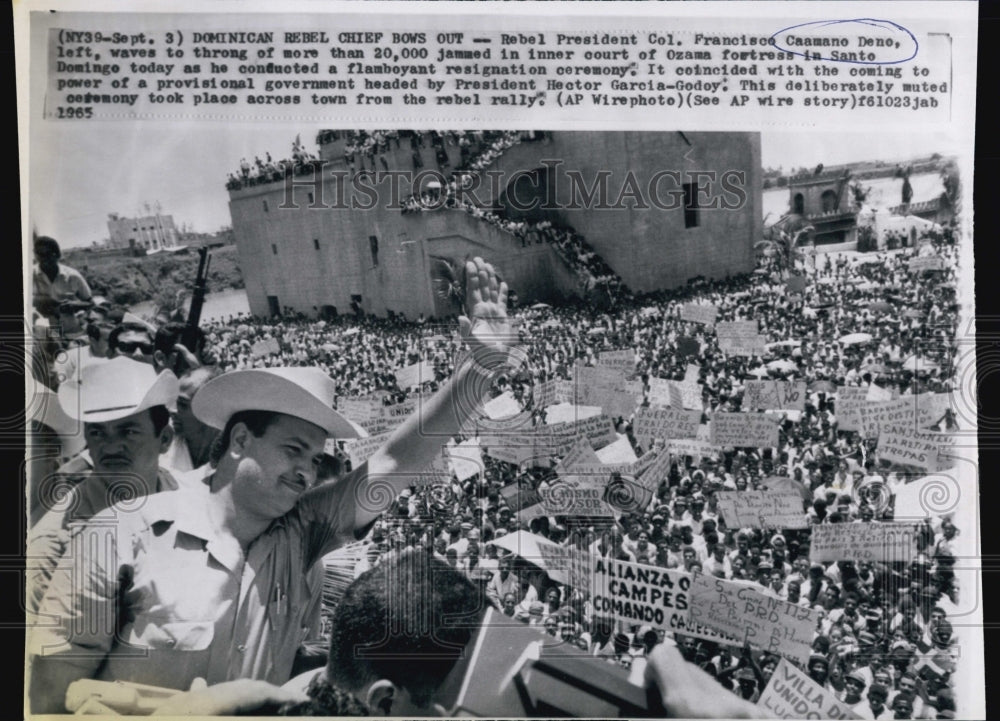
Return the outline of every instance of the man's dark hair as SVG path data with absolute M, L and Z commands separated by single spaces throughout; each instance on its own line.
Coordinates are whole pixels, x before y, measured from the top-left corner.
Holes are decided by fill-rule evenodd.
M 173 351 L 174 345 L 180 343 L 186 326 L 184 323 L 174 322 L 168 322 L 157 329 L 154 340 L 155 349 L 168 354 Z
M 222 432 L 217 438 L 213 446 L 210 456 L 211 464 L 216 465 L 228 449 L 233 429 L 238 423 L 244 423 L 253 435 L 258 438 L 262 436 L 270 425 L 275 422 L 280 414 L 270 411 L 241 411 L 232 415 L 226 424 Z
M 149 412 L 153 423 L 154 431 L 158 437 L 170 422 L 170 411 L 163 405 L 158 405 L 150 408 Z
M 428 706 L 435 693 L 459 659 L 481 621 L 485 610 L 480 591 L 462 574 L 427 553 L 409 549 L 397 554 L 386 555 L 378 566 L 364 573 L 348 588 L 333 614 L 327 675 L 330 682 L 339 687 L 357 689 L 372 681 L 384 678 L 407 690 L 414 704 Z
M 61 257 L 61 250 L 57 241 L 49 236 L 39 236 L 34 241 L 34 252 L 41 255 L 54 254 L 57 259 Z

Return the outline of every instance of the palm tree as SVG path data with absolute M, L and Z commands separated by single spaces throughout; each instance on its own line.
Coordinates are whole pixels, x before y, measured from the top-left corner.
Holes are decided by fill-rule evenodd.
M 813 226 L 809 225 L 793 228 L 785 228 L 780 220 L 765 231 L 767 237 L 754 244 L 757 250 L 770 257 L 774 257 L 780 270 L 786 275 L 791 273 L 795 266 L 795 261 L 802 258 L 803 254 L 800 248 L 815 230 Z

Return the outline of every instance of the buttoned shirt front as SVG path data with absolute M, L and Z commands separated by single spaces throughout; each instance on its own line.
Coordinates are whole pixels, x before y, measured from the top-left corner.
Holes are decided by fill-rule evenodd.
M 57 302 L 73 300 L 87 301 L 91 299 L 91 291 L 84 277 L 75 269 L 60 263 L 55 277 L 51 279 L 45 274 L 37 264 L 34 267 L 34 291 L 36 296 L 50 299 Z
M 116 525 L 89 524 L 74 535 L 73 551 L 57 570 L 42 605 L 40 619 L 56 619 L 54 625 L 33 629 L 30 651 L 59 658 L 80 667 L 82 677 L 129 681 L 185 690 L 197 676 L 211 684 L 239 678 L 261 679 L 280 685 L 289 679 L 297 648 L 309 634 L 321 596 L 321 574 L 310 573 L 322 556 L 355 537 L 356 493 L 367 476 L 367 464 L 335 483 L 324 485 L 303 495 L 293 510 L 275 521 L 243 551 L 234 537 L 217 531 L 209 517 L 204 492 L 182 490 L 147 497 L 140 508 L 118 514 Z

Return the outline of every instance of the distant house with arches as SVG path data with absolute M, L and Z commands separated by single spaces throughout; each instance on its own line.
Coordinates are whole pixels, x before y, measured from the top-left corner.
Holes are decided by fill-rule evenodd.
M 791 177 L 789 181 L 789 212 L 815 228 L 813 235 L 816 245 L 852 242 L 856 240 L 856 210 L 853 206 L 849 185 L 851 177 L 848 169 L 804 174 Z

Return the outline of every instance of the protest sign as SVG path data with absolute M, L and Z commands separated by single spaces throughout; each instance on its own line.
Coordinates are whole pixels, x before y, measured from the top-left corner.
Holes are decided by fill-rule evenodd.
M 372 415 L 367 421 L 358 421 L 360 425 L 371 435 L 378 435 L 394 429 L 400 425 L 412 414 L 416 411 L 418 400 L 414 399 L 403 403 L 390 406 L 382 406 L 378 415 Z
M 693 322 L 711 326 L 715 324 L 718 313 L 718 308 L 714 305 L 708 304 L 686 303 L 680 307 L 680 320 Z
M 524 509 L 532 507 L 537 505 L 542 508 L 541 504 L 542 498 L 539 492 L 526 486 L 522 486 L 516 482 L 500 489 L 500 495 L 515 514 Z
M 600 406 L 604 413 L 613 416 L 621 415 L 626 416 L 631 415 L 642 398 L 636 398 L 634 388 L 629 392 L 625 375 L 620 369 L 607 367 L 578 367 L 576 369 L 576 399 L 582 404 Z
M 852 401 L 866 401 L 869 387 L 863 386 L 844 386 L 837 388 L 836 395 L 838 404 L 843 402 Z
M 575 468 L 583 464 L 599 466 L 602 462 L 591 446 L 586 437 L 580 437 L 563 457 L 557 465 L 556 470 L 559 475 L 566 475 L 573 472 Z
M 857 408 L 861 423 L 861 433 L 866 437 L 872 438 L 887 430 L 914 431 L 927 428 L 941 421 L 945 413 L 953 405 L 949 393 L 904 396 L 895 400 L 878 402 L 869 402 Z
M 685 618 L 679 615 L 670 617 L 668 621 L 669 626 L 668 631 L 697 639 L 703 639 L 715 642 L 738 646 L 742 645 L 741 640 L 722 633 L 710 627 L 695 621 L 689 616 Z
M 899 561 L 910 563 L 916 556 L 917 525 L 904 523 L 837 523 L 815 525 L 812 529 L 810 549 L 810 560 L 814 562 L 825 562 L 845 560 L 858 561 L 887 562 Z
M 701 411 L 704 407 L 703 398 L 703 387 L 695 382 L 686 382 L 671 382 L 674 388 L 679 392 L 681 403 L 683 408 L 694 409 Z
M 613 369 L 624 374 L 625 378 L 635 374 L 635 351 L 627 349 L 625 350 L 603 351 L 598 354 L 597 367 L 604 367 Z
M 382 403 L 377 401 L 367 399 L 347 398 L 338 399 L 337 406 L 337 410 L 349 419 L 359 423 L 366 422 L 382 416 Z
M 536 434 L 532 432 L 523 432 L 523 433 L 495 436 L 486 436 L 480 437 L 480 443 L 485 453 L 493 458 L 515 465 L 520 465 L 534 458 L 536 451 Z
M 271 355 L 279 354 L 281 351 L 279 342 L 273 338 L 256 341 L 251 348 L 251 353 L 254 358 L 259 358 Z
M 508 418 L 516 416 L 522 411 L 521 406 L 510 391 L 506 391 L 486 402 L 483 407 L 483 411 L 487 418 L 494 420 Z
M 684 383 L 697 383 L 700 375 L 700 366 L 693 364 L 688 364 L 685 372 Z
M 759 591 L 747 583 L 730 581 L 703 574 L 696 574 L 691 577 L 690 594 L 691 620 L 697 622 L 771 653 L 778 653 L 790 659 L 806 663 L 810 654 L 814 630 L 817 624 L 817 612 L 810 608 L 796 605 Z
M 560 402 L 547 408 L 545 414 L 545 420 L 547 425 L 553 426 L 561 423 L 574 422 L 588 418 L 602 415 L 602 409 L 598 406 L 580 406 L 565 402 Z
M 605 487 L 609 479 L 603 476 L 579 475 L 555 482 L 547 488 L 540 491 L 543 504 L 550 516 L 567 515 L 614 517 L 614 511 L 603 499 Z
M 611 419 L 605 415 L 597 415 L 576 421 L 551 425 L 546 427 L 546 433 L 538 435 L 546 442 L 553 443 L 554 455 L 563 455 L 571 448 L 579 436 L 585 436 L 594 450 L 599 449 L 615 441 L 618 437 Z
M 779 381 L 771 380 L 761 381 L 749 380 L 745 382 L 743 401 L 743 409 L 750 411 L 771 409 L 804 410 L 806 397 L 806 383 L 802 381 Z
M 572 403 L 575 389 L 575 384 L 573 380 L 569 379 L 555 379 L 554 383 L 555 393 L 555 403 Z
M 484 467 L 479 438 L 473 438 L 456 445 L 451 439 L 446 447 L 452 470 L 460 483 L 483 472 Z
M 364 438 L 347 441 L 343 447 L 350 460 L 353 468 L 356 468 L 370 458 L 388 439 L 391 434 L 387 432 L 377 435 Z
M 692 579 L 689 574 L 642 564 L 620 561 L 609 558 L 596 558 L 593 563 L 592 585 L 590 589 L 595 614 L 612 617 L 628 624 L 644 624 L 670 631 L 689 618 L 689 587 Z
M 806 673 L 782 658 L 756 703 L 765 713 L 767 718 L 786 719 L 857 719 L 862 717 L 857 715 L 845 704 L 837 699 L 833 690 L 821 687 Z
M 634 477 L 617 471 L 612 472 L 604 488 L 602 499 L 612 507 L 624 513 L 635 513 L 644 511 L 649 505 L 652 500 L 653 490 L 637 482 Z
M 574 547 L 559 545 L 542 540 L 536 541 L 541 557 L 541 564 L 551 579 L 578 589 L 586 591 L 591 585 L 593 562 L 590 553 Z
M 758 324 L 756 320 L 750 320 L 748 321 L 735 321 L 719 322 L 715 328 L 717 336 L 721 342 L 724 338 L 731 339 L 742 339 L 754 337 L 758 335 Z
M 858 408 L 868 403 L 867 396 L 869 389 L 865 386 L 845 386 L 837 388 L 835 410 L 839 429 L 847 431 L 861 431 L 861 420 Z
M 673 460 L 670 452 L 665 450 L 656 453 L 652 461 L 648 466 L 637 478 L 637 482 L 652 491 L 657 490 L 660 482 L 666 480 Z M 645 458 L 650 454 L 648 453 L 642 457 Z
M 643 446 L 649 447 L 654 439 L 661 438 L 694 438 L 701 418 L 701 412 L 694 410 L 686 410 L 669 408 L 652 407 L 640 409 L 636 414 L 634 422 L 634 434 Z
M 433 367 L 428 361 L 420 361 L 420 362 L 397 369 L 394 374 L 399 388 L 405 390 L 435 380 L 435 375 Z
M 719 338 L 719 347 L 726 355 L 747 357 L 762 356 L 766 354 L 766 337 L 761 335 L 730 338 Z
M 653 377 L 649 377 L 649 387 L 648 398 L 650 405 L 668 408 L 674 408 L 679 409 L 683 408 L 683 400 L 680 392 L 671 381 Z
M 631 465 L 638 459 L 627 436 L 622 436 L 612 443 L 597 451 L 596 455 L 600 463 L 607 464 L 622 464 Z
M 676 439 L 672 438 L 667 440 L 666 447 L 671 455 L 682 458 L 686 456 L 692 457 L 696 463 L 701 459 L 706 458 L 714 458 L 718 450 L 710 442 L 696 439 Z
M 711 424 L 711 443 L 716 446 L 723 446 L 742 447 L 746 446 L 761 447 L 777 446 L 779 423 L 777 419 L 762 414 L 752 413 L 736 413 L 718 412 L 712 415 Z
M 718 494 L 719 507 L 728 528 L 761 528 L 800 529 L 808 527 L 801 494 L 784 491 L 768 490 L 748 490 L 746 491 L 726 491 Z
M 908 269 L 912 272 L 920 272 L 928 270 L 945 270 L 945 266 L 944 259 L 938 256 L 925 256 L 910 258 L 908 261 Z
M 940 447 L 936 434 L 917 433 L 911 429 L 896 429 L 880 433 L 878 443 L 878 454 L 879 458 L 903 465 L 912 466 L 931 472 L 939 471 L 939 457 Z
M 558 380 L 551 379 L 542 383 L 534 383 L 532 396 L 535 409 L 541 409 L 553 405 L 557 402 L 556 395 Z

